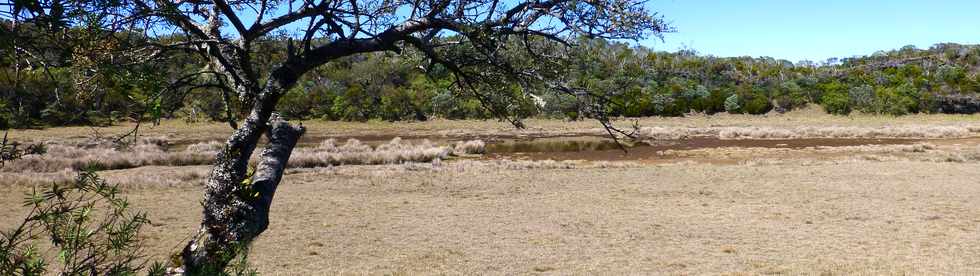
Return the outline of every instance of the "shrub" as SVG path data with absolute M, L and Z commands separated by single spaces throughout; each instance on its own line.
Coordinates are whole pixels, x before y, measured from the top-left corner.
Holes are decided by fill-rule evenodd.
M 726 111 L 725 106 L 725 102 L 729 96 L 729 94 L 725 88 L 717 88 L 711 90 L 709 96 L 705 99 L 705 103 L 707 107 L 706 113 L 713 113 L 722 112 Z
M 620 95 L 615 98 L 623 105 L 617 106 L 616 111 L 617 114 L 629 117 L 635 117 L 647 115 L 646 112 L 652 108 L 650 108 L 651 102 L 650 103 L 651 96 L 647 90 L 642 89 L 638 86 L 634 86 L 627 89 Z
M 132 210 L 127 200 L 119 195 L 120 191 L 117 186 L 109 184 L 92 171 L 80 172 L 72 183 L 61 185 L 55 184 L 43 191 L 35 190 L 27 195 L 23 205 L 31 208 L 26 217 L 14 228 L 0 234 L 0 275 L 48 275 L 50 265 L 60 263 L 56 270 L 59 275 L 135 275 L 147 270 L 149 275 L 169 275 L 163 262 L 151 262 L 144 256 L 142 227 L 150 223 L 146 213 Z M 247 263 L 247 250 L 223 270 L 211 275 L 258 275 Z M 43 252 L 57 252 L 56 256 Z
M 331 118 L 349 121 L 366 121 L 371 118 L 371 113 L 375 111 L 373 99 L 367 93 L 361 85 L 354 84 L 347 88 L 345 92 L 337 97 L 334 101 L 331 110 L 331 114 L 337 118 Z
M 826 111 L 831 114 L 840 115 L 846 115 L 850 114 L 852 110 L 851 108 L 849 96 L 846 94 L 838 92 L 831 92 L 823 95 L 821 99 L 822 105 Z
M 42 239 L 46 239 L 62 264 L 59 268 L 61 275 L 133 275 L 146 267 L 147 261 L 142 258 L 140 229 L 149 221 L 145 213 L 130 211 L 127 200 L 118 196 L 119 190 L 114 186 L 108 184 L 92 172 L 84 172 L 79 174 L 74 183 L 66 186 L 52 185 L 48 190 L 41 192 L 36 190 L 27 197 L 24 205 L 32 209 L 19 226 L 4 233 L 0 239 L 0 275 L 43 275 L 55 261 L 45 259 L 51 257 L 43 254 L 38 242 Z M 150 273 L 162 274 L 162 265 L 156 264 Z
M 779 107 L 785 110 L 791 110 L 805 105 L 807 102 L 806 96 L 802 87 L 795 81 L 785 81 L 779 87 L 779 93 L 776 97 L 779 104 Z
M 852 108 L 868 112 L 872 111 L 875 98 L 874 88 L 871 86 L 866 84 L 861 86 L 851 87 L 848 91 L 848 95 L 850 99 Z
M 277 109 L 284 117 L 292 119 L 307 119 L 313 117 L 329 117 L 330 113 L 330 108 L 333 104 L 334 96 L 333 92 L 324 86 L 318 85 L 314 82 L 308 81 L 290 90 L 282 97 L 277 105 Z
M 651 101 L 650 101 L 653 114 L 658 115 L 665 115 L 666 111 L 672 107 L 674 103 L 674 99 L 670 95 L 659 93 L 651 95 Z
M 682 90 L 679 94 L 679 98 L 684 106 L 687 107 L 682 111 L 687 112 L 692 111 L 701 112 L 705 111 L 710 107 L 710 102 L 709 98 L 711 94 L 705 86 L 701 85 L 694 85 Z
M 740 111 L 741 107 L 739 103 L 739 98 L 737 94 L 732 94 L 725 99 L 724 106 L 726 112 L 731 113 L 735 113 L 739 111 Z
M 202 121 L 206 119 L 212 121 L 228 121 L 225 103 L 221 92 L 209 89 L 202 90 L 194 90 L 187 96 L 188 102 L 183 104 L 181 108 L 177 110 L 175 115 L 182 118 L 186 121 L 191 122 L 195 122 Z M 233 103 L 232 110 L 236 108 Z M 235 97 L 233 94 L 231 97 Z
M 489 117 L 486 111 L 478 100 L 460 95 L 456 95 L 451 91 L 443 88 L 430 98 L 433 114 L 444 118 L 451 119 L 484 118 Z
M 879 88 L 876 92 L 875 106 L 874 110 L 878 113 L 894 115 L 904 115 L 913 112 L 917 112 L 919 104 L 915 96 L 918 94 L 917 90 L 910 85 L 906 84 L 898 87 L 889 87 Z
M 414 91 L 393 88 L 389 86 L 382 87 L 381 102 L 379 108 L 380 118 L 385 120 L 392 121 L 410 120 L 425 121 L 427 118 L 425 114 L 427 112 L 419 105 L 419 101 L 415 99 Z
M 754 94 L 745 97 L 744 104 L 741 109 L 742 112 L 756 115 L 760 114 L 764 114 L 768 112 L 772 109 L 772 105 L 766 97 L 760 94 Z

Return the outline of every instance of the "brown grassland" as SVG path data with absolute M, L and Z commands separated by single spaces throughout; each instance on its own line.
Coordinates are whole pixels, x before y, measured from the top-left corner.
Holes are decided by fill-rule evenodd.
M 830 116 L 814 109 L 764 116 L 721 115 L 674 118 L 646 118 L 638 120 L 645 147 L 637 147 L 626 157 L 614 149 L 598 147 L 589 151 L 543 152 L 493 152 L 498 144 L 556 139 L 602 140 L 597 122 L 532 119 L 523 131 L 495 121 L 436 121 L 413 123 L 303 121 L 309 132 L 295 153 L 274 201 L 270 227 L 253 246 L 249 260 L 264 275 L 372 274 L 508 274 L 831 275 L 980 274 L 980 115 Z M 195 231 L 200 218 L 201 185 L 208 172 L 208 163 L 231 128 L 219 123 L 193 124 L 167 120 L 158 126 L 141 128 L 142 141 L 127 148 L 112 148 L 92 136 L 125 133 L 131 124 L 102 128 L 72 127 L 10 132 L 11 139 L 23 142 L 45 142 L 50 154 L 15 161 L 0 170 L 0 226 L 14 225 L 26 212 L 21 200 L 32 187 L 71 180 L 76 170 L 94 164 L 104 169 L 99 173 L 112 183 L 118 183 L 134 206 L 149 213 L 152 224 L 144 229 L 148 256 L 162 260 Z M 627 127 L 632 120 L 617 121 Z

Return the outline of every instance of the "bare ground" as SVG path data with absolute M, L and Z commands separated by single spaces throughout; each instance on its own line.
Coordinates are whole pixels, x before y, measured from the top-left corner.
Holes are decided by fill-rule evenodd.
M 663 149 L 657 162 L 523 161 L 466 158 L 419 164 L 323 167 L 290 169 L 274 200 L 271 226 L 254 246 L 250 259 L 263 275 L 371 274 L 615 274 L 722 275 L 796 274 L 945 275 L 980 274 L 980 139 L 970 137 L 875 145 L 794 146 L 793 141 L 760 148 L 761 143 L 739 140 L 731 146 Z M 208 166 L 146 167 L 101 172 L 111 182 L 124 183 L 124 191 L 135 206 L 148 212 L 153 223 L 145 230 L 149 255 L 161 260 L 172 254 L 195 229 L 200 218 L 201 180 Z M 0 185 L 0 225 L 11 225 L 25 213 L 20 203 L 30 185 Z M 858 118 L 855 127 L 881 127 L 890 123 Z M 924 117 L 923 122 L 943 121 L 949 118 Z M 3 180 L 18 173 L 0 172 Z M 735 119 L 729 125 L 750 124 Z M 851 126 L 840 120 L 835 125 Z
M 562 274 L 601 273 L 624 274 L 852 274 L 980 274 L 980 185 L 980 163 L 884 162 L 854 160 L 823 164 L 737 165 L 691 164 L 608 169 L 601 168 L 505 170 L 493 167 L 443 170 L 404 170 L 385 166 L 370 168 L 300 170 L 289 175 L 277 195 L 271 227 L 255 245 L 251 259 L 264 274 L 520 274 L 544 272 Z M 165 255 L 193 230 L 199 218 L 200 188 L 194 187 L 133 190 L 127 195 L 137 206 L 149 212 L 154 223 L 148 230 L 150 254 Z M 5 226 L 18 215 L 20 194 L 10 191 L 1 200 Z

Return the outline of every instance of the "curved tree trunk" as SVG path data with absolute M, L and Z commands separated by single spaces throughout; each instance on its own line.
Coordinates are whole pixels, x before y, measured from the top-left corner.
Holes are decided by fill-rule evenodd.
M 221 273 L 231 260 L 246 250 L 250 243 L 268 227 L 271 202 L 291 153 L 300 137 L 305 133 L 305 127 L 292 125 L 273 113 L 280 97 L 294 85 L 298 76 L 305 72 L 287 64 L 273 70 L 261 91 L 245 91 L 244 95 L 256 95 L 249 114 L 228 139 L 223 150 L 219 153 L 205 186 L 201 227 L 170 265 L 169 275 L 211 275 Z M 258 166 L 253 169 L 249 167 L 249 160 L 263 135 L 268 138 L 268 143 L 259 156 Z
M 229 147 L 219 155 L 217 164 L 208 180 L 204 203 L 204 217 L 200 230 L 181 252 L 181 263 L 176 265 L 181 268 L 174 272 L 179 274 L 196 275 L 207 275 L 221 272 L 234 257 L 247 248 L 250 242 L 268 227 L 269 213 L 272 200 L 290 155 L 298 140 L 305 130 L 302 126 L 294 126 L 272 114 L 266 132 L 269 142 L 259 156 L 259 162 L 253 173 L 247 171 L 243 181 L 234 182 L 234 169 L 247 166 L 248 155 L 242 154 L 250 149 Z M 232 136 L 229 142 L 240 135 L 262 132 L 259 124 L 246 124 Z M 238 157 L 233 160 L 228 157 Z
M 297 65 L 301 62 L 289 58 L 284 64 L 272 70 L 267 83 L 260 91 L 246 91 L 241 95 L 256 95 L 249 114 L 228 139 L 223 150 L 218 154 L 213 168 L 206 183 L 203 204 L 203 216 L 200 229 L 181 251 L 179 258 L 174 258 L 169 275 L 210 275 L 222 272 L 231 260 L 246 250 L 250 243 L 268 227 L 269 211 L 273 197 L 291 153 L 298 140 L 305 133 L 305 127 L 292 125 L 273 113 L 280 98 L 296 81 L 308 68 Z M 249 160 L 263 135 L 268 138 L 268 143 L 259 156 L 259 163 L 255 169 L 249 168 Z M 246 86 L 238 89 L 250 90 Z

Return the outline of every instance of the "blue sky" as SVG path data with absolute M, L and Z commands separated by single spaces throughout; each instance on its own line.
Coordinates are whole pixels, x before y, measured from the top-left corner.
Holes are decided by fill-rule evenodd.
M 938 42 L 980 43 L 980 0 L 933 0 L 929 1 L 895 0 L 823 0 L 650 0 L 649 4 L 652 10 L 659 12 L 677 29 L 676 33 L 666 34 L 662 43 L 658 38 L 641 41 L 642 45 L 659 50 L 674 51 L 683 47 L 696 50 L 700 53 L 718 56 L 767 56 L 795 61 L 803 60 L 822 61 L 832 57 L 848 57 L 856 55 L 868 55 L 878 50 L 889 50 L 912 44 L 924 49 Z

